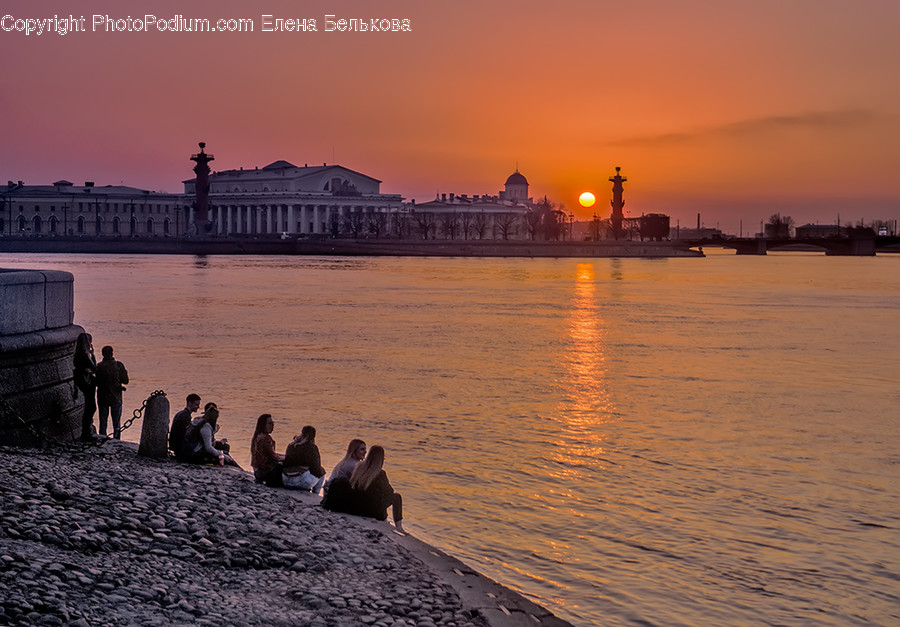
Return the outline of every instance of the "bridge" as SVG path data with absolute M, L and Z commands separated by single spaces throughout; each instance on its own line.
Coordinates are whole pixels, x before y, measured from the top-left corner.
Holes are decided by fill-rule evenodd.
M 726 237 L 680 240 L 693 248 L 712 247 L 721 247 L 734 249 L 738 255 L 766 255 L 768 251 L 823 250 L 826 255 L 847 256 L 873 256 L 877 253 L 900 253 L 900 236 L 877 236 L 871 233 L 865 234 L 856 234 L 848 236 L 820 238 L 726 238 Z

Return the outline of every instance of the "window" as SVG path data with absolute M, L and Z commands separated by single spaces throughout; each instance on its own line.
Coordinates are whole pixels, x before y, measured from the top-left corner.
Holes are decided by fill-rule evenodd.
M 77 232 L 78 234 L 82 234 L 84 233 L 85 221 L 84 217 L 80 216 L 79 215 L 77 222 L 77 227 L 76 225 Z

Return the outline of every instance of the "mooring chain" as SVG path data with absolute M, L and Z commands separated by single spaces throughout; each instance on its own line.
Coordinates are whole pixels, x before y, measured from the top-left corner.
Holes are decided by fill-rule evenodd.
M 159 396 L 166 396 L 166 393 L 162 390 L 156 390 L 145 399 L 140 407 L 133 410 L 133 415 L 122 424 L 119 430 L 119 434 L 120 434 L 131 426 L 135 420 L 142 418 L 144 410 L 146 409 L 147 405 L 152 398 Z M 108 440 L 106 439 L 100 439 L 97 444 L 103 444 Z

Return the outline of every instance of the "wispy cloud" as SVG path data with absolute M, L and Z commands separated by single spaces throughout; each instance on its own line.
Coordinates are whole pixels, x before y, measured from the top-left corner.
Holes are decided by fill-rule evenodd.
M 826 131 L 852 129 L 869 125 L 883 118 L 882 114 L 874 110 L 862 109 L 846 109 L 832 111 L 810 112 L 793 115 L 781 115 L 747 119 L 722 125 L 661 134 L 640 136 L 616 140 L 610 143 L 615 146 L 664 146 L 715 139 L 742 139 L 772 133 L 779 133 L 792 130 L 813 130 Z

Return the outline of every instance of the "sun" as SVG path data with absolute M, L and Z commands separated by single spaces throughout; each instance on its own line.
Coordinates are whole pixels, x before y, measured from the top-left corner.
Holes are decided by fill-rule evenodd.
M 595 201 L 595 196 L 590 192 L 583 192 L 579 197 L 579 203 L 584 207 L 590 207 L 594 205 Z

